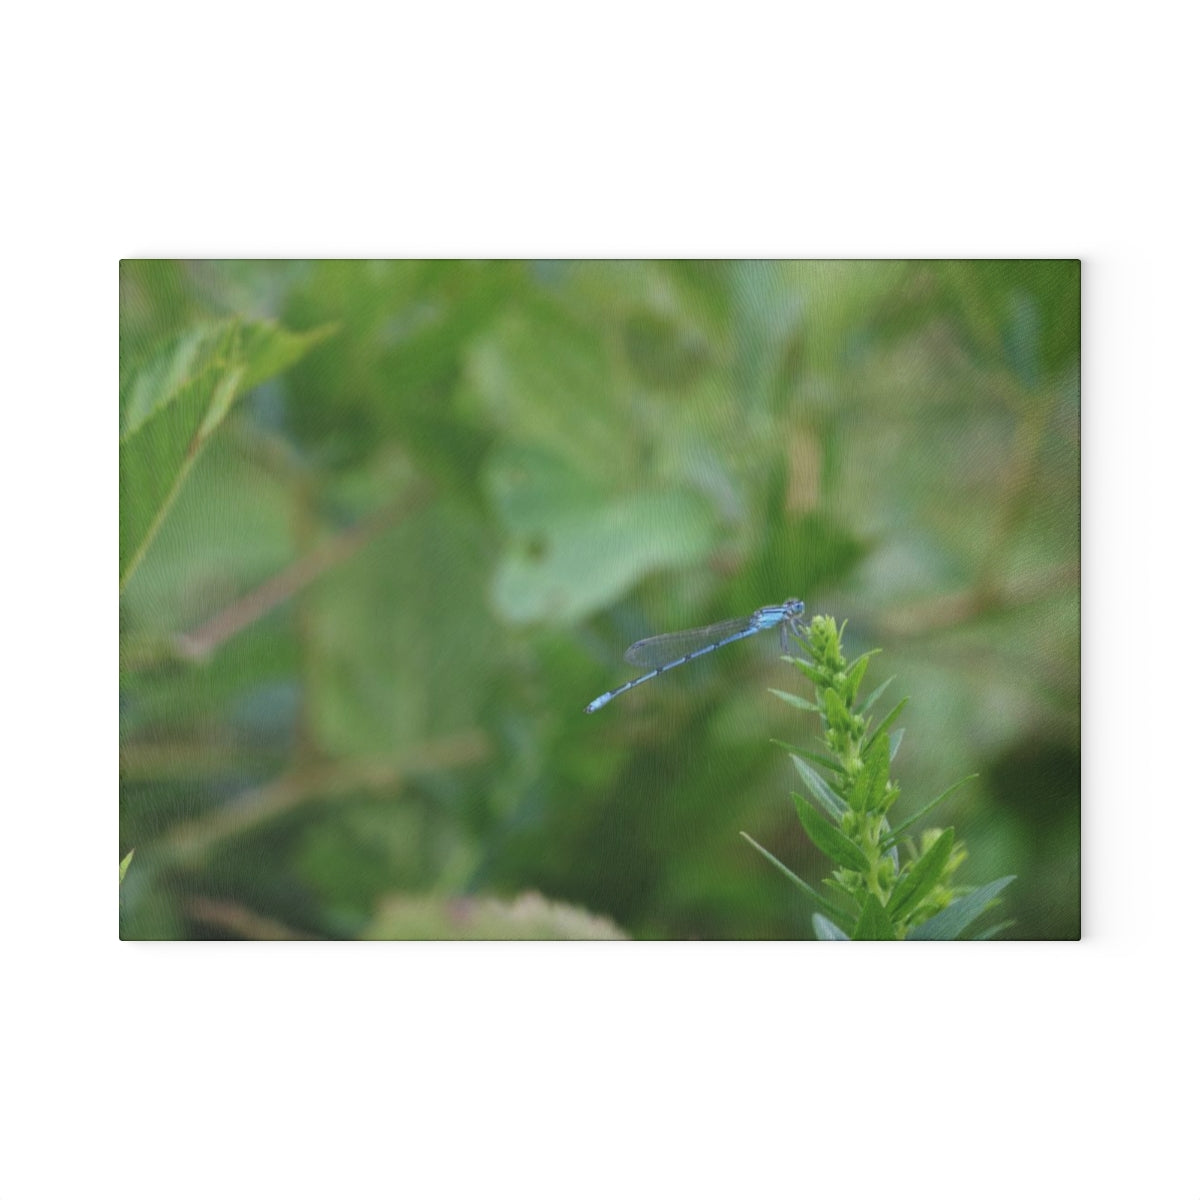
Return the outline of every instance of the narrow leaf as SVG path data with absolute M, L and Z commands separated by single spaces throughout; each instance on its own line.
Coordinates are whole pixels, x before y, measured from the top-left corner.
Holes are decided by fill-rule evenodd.
M 802 779 L 814 797 L 832 818 L 839 820 L 847 810 L 847 804 L 832 789 L 825 779 L 800 756 L 793 754 L 792 759 Z
M 127 871 L 135 851 L 131 850 L 120 863 L 120 874 L 119 883 L 123 883 Z
M 839 828 L 829 823 L 818 811 L 812 803 L 797 793 L 792 794 L 803 827 L 815 846 L 838 865 L 862 872 L 869 870 L 869 864 L 862 850 Z
M 819 712 L 820 710 L 816 704 L 802 697 L 773 688 L 767 690 L 794 707 L 804 711 Z
M 856 695 L 870 663 L 870 659 L 881 651 L 872 650 L 860 655 L 846 670 L 847 682 L 847 691 L 852 700 Z
M 846 932 L 822 914 L 814 913 L 812 919 L 813 926 L 817 939 L 823 941 L 836 941 L 851 940 Z
M 788 661 L 792 662 L 813 684 L 819 687 L 824 685 L 824 681 L 823 676 L 820 670 L 804 659 L 789 656 Z
M 896 932 L 878 899 L 873 895 L 868 895 L 858 922 L 851 935 L 851 940 L 897 941 Z
M 864 748 L 864 752 L 877 742 L 881 735 L 886 732 L 895 721 L 908 703 L 908 697 L 904 697 L 891 711 L 879 726 L 871 735 Z
M 848 731 L 851 727 L 851 716 L 842 698 L 837 691 L 832 688 L 826 688 L 822 696 L 823 704 L 827 719 L 831 728 Z
M 1006 876 L 989 883 L 954 901 L 945 909 L 909 932 L 908 937 L 912 940 L 952 940 L 988 908 L 999 893 L 1017 877 Z
M 857 710 L 860 715 L 865 715 L 879 698 L 890 684 L 895 680 L 895 675 L 887 679 L 875 689 L 864 703 Z
M 889 735 L 889 762 L 894 762 L 904 736 L 904 729 L 898 729 Z
M 978 777 L 977 773 L 973 773 L 956 782 L 946 789 L 937 797 L 893 829 L 883 843 L 885 847 L 896 845 L 902 832 L 910 827 L 930 812 L 950 794 L 965 782 Z
M 841 883 L 833 876 L 822 880 L 823 885 L 831 892 L 850 906 L 849 911 L 856 911 L 859 907 L 859 902 L 853 891 Z
M 832 758 L 799 748 L 793 747 L 787 747 L 791 752 L 803 758 L 806 762 L 826 769 L 835 773 L 841 770 L 840 764 Z
M 868 746 L 863 755 L 863 766 L 846 798 L 848 806 L 857 812 L 879 810 L 887 783 L 890 764 L 887 741 L 881 741 Z
M 888 915 L 899 922 L 910 914 L 940 880 L 953 848 L 954 834 L 952 828 L 946 828 L 920 858 L 910 865 L 897 883 L 887 906 Z
M 848 916 L 839 910 L 824 897 L 746 833 L 742 830 L 741 835 L 786 876 L 811 900 L 818 906 L 831 915 L 839 917 L 844 920 L 848 920 Z

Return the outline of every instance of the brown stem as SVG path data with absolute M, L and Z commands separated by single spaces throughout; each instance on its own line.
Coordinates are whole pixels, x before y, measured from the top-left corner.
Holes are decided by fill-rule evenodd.
M 899 637 L 913 637 L 956 626 L 984 613 L 1015 610 L 1070 588 L 1078 588 L 1079 572 L 1076 564 L 1070 563 L 1014 579 L 1003 586 L 990 584 L 986 586 L 976 585 L 955 593 L 933 597 L 891 610 L 879 623 L 889 634 Z
M 175 651 L 183 658 L 193 661 L 204 660 L 227 640 L 295 595 L 325 572 L 347 560 L 379 533 L 393 525 L 426 497 L 425 490 L 420 490 L 366 518 L 357 525 L 335 536 L 237 600 L 199 627 L 174 639 Z
M 313 940 L 312 935 L 296 931 L 272 918 L 264 916 L 233 902 L 201 896 L 192 896 L 184 899 L 182 906 L 185 914 L 193 920 L 216 928 L 223 929 L 250 940 Z
M 166 847 L 181 859 L 198 859 L 213 845 L 277 817 L 311 800 L 344 798 L 361 792 L 391 789 L 413 774 L 456 767 L 482 759 L 488 753 L 489 743 L 481 733 L 470 731 L 421 745 L 401 756 L 355 759 L 286 774 L 261 787 L 252 789 L 213 813 L 175 828 L 165 838 Z

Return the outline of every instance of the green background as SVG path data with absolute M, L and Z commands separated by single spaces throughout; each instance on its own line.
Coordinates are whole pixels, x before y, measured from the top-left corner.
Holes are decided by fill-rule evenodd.
M 121 266 L 121 855 L 135 851 L 120 894 L 124 938 L 632 936 L 638 938 L 811 938 L 808 903 L 738 835 L 743 829 L 814 884 L 828 868 L 801 832 L 788 793 L 799 785 L 789 757 L 771 738 L 813 746 L 813 723 L 766 689 L 804 690 L 770 634 L 723 649 L 584 715 L 586 702 L 636 674 L 620 657 L 634 639 L 748 613 L 792 596 L 846 621 L 849 650 L 881 648 L 864 690 L 895 674 L 888 699 L 911 696 L 893 776 L 902 788 L 896 820 L 972 771 L 935 819 L 954 826 L 969 852 L 961 883 L 1016 874 L 1001 906 L 1012 938 L 1068 938 L 1080 935 L 1079 417 L 1080 270 L 1078 262 L 124 262 Z

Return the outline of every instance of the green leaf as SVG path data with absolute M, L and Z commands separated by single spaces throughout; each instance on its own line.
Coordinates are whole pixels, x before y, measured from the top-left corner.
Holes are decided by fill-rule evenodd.
M 865 715 L 870 709 L 891 683 L 895 680 L 895 675 L 887 679 L 874 690 L 868 698 L 857 710 L 860 715 Z
M 921 857 L 911 864 L 896 884 L 887 906 L 888 915 L 895 920 L 900 921 L 906 918 L 940 881 L 953 847 L 954 837 L 953 828 L 946 828 Z
M 120 863 L 120 874 L 119 883 L 123 883 L 127 871 L 135 851 L 131 850 Z
M 826 769 L 835 773 L 841 770 L 840 764 L 831 758 L 796 747 L 784 746 L 789 752 L 799 756 L 809 763 Z
M 542 449 L 504 444 L 493 451 L 485 470 L 485 486 L 506 533 L 490 592 L 494 608 L 512 623 L 570 625 L 612 604 L 649 574 L 694 567 L 711 553 L 717 538 L 717 522 L 711 501 L 683 487 L 671 487 L 612 496 L 567 459 L 554 457 Z
M 119 411 L 120 435 L 122 439 L 134 433 L 166 404 L 178 401 L 192 383 L 213 367 L 221 374 L 236 334 L 237 320 L 225 320 L 194 325 L 178 335 L 154 344 L 148 351 L 131 350 L 122 344 L 119 387 Z
M 825 677 L 819 668 L 801 658 L 784 655 L 782 660 L 793 663 L 818 689 L 825 686 Z
M 296 361 L 312 344 L 328 335 L 329 327 L 299 335 L 265 322 L 246 323 L 233 319 L 201 324 L 154 346 L 147 354 L 122 362 L 119 399 L 120 433 L 119 456 L 119 566 L 122 591 L 141 560 L 206 441 L 227 414 L 235 399 L 269 376 Z
M 896 931 L 876 896 L 868 895 L 858 922 L 851 935 L 851 940 L 897 941 Z
M 826 688 L 821 698 L 828 723 L 832 729 L 847 731 L 852 728 L 852 718 L 842 698 L 834 688 Z
M 857 812 L 874 811 L 879 809 L 887 783 L 890 764 L 888 743 L 886 739 L 869 745 L 864 752 L 862 769 L 857 775 L 846 799 L 850 808 Z
M 847 903 L 850 907 L 849 911 L 857 911 L 859 907 L 858 899 L 854 891 L 831 876 L 822 881 L 824 886 L 837 897 Z M 853 924 L 852 917 L 848 922 Z
M 616 362 L 601 330 L 540 290 L 518 305 L 504 303 L 504 318 L 466 343 L 470 396 L 464 398 L 478 420 L 503 433 L 512 446 L 535 447 L 580 474 L 601 482 L 606 493 L 612 488 L 635 495 L 647 477 L 634 478 L 632 450 L 625 433 L 614 420 L 613 397 L 619 387 L 614 371 Z
M 246 366 L 243 391 L 247 392 L 288 369 L 302 358 L 313 348 L 336 334 L 340 326 L 340 322 L 331 322 L 303 332 L 296 332 L 265 321 L 243 323 L 240 332 L 240 347 Z
M 792 760 L 802 779 L 814 797 L 834 820 L 839 820 L 849 807 L 832 789 L 819 773 L 800 757 L 793 753 Z
M 953 784 L 932 801 L 925 805 L 911 816 L 891 830 L 882 845 L 886 848 L 896 845 L 901 834 L 930 812 L 950 794 L 965 782 L 978 777 L 977 773 L 972 773 Z
M 989 883 L 954 901 L 945 909 L 909 932 L 908 937 L 912 940 L 952 940 L 989 907 L 997 895 L 1014 880 L 1016 876 L 1006 876 Z
M 889 735 L 889 762 L 894 762 L 903 739 L 904 733 L 904 729 L 899 729 Z
M 818 940 L 827 941 L 836 941 L 849 940 L 849 935 L 842 929 L 822 914 L 814 913 L 812 919 L 814 931 Z
M 804 711 L 817 712 L 821 711 L 818 705 L 802 697 L 773 688 L 767 690 L 794 707 Z
M 792 796 L 802 825 L 814 845 L 837 864 L 861 872 L 869 871 L 869 864 L 862 850 L 838 828 L 827 821 L 811 802 L 794 792 Z
M 741 835 L 769 861 L 774 865 L 814 903 L 831 915 L 839 917 L 844 920 L 849 920 L 848 915 L 839 910 L 824 897 L 746 833 L 742 830 Z
M 227 322 L 200 338 L 195 330 L 175 339 L 133 370 L 123 374 L 120 393 L 119 512 L 120 587 L 124 587 L 161 522 L 199 450 L 199 436 L 209 412 L 229 388 L 231 368 L 227 362 L 235 335 L 235 323 Z
M 909 701 L 906 696 L 892 709 L 876 730 L 871 734 L 864 747 L 864 753 L 871 748 L 890 727 L 898 717 Z
M 871 650 L 859 656 L 847 669 L 847 693 L 852 699 L 856 695 L 870 663 L 870 659 L 881 651 Z

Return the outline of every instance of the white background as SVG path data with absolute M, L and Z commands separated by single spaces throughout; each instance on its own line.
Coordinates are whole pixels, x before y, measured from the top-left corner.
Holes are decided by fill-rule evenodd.
M 1194 41 L 1180 5 L 1146 2 L 1133 9 L 1050 3 L 819 6 L 750 4 L 267 5 L 239 2 L 191 8 L 125 3 L 20 10 L 5 23 L 5 460 L 7 681 L 0 1197 L 523 1196 L 1200 1197 L 1197 1132 L 1195 646 L 1197 235 Z M 1084 940 L 1081 944 L 881 945 L 488 945 L 120 944 L 117 938 L 116 304 L 121 256 L 497 256 L 1082 257 L 1084 264 Z

